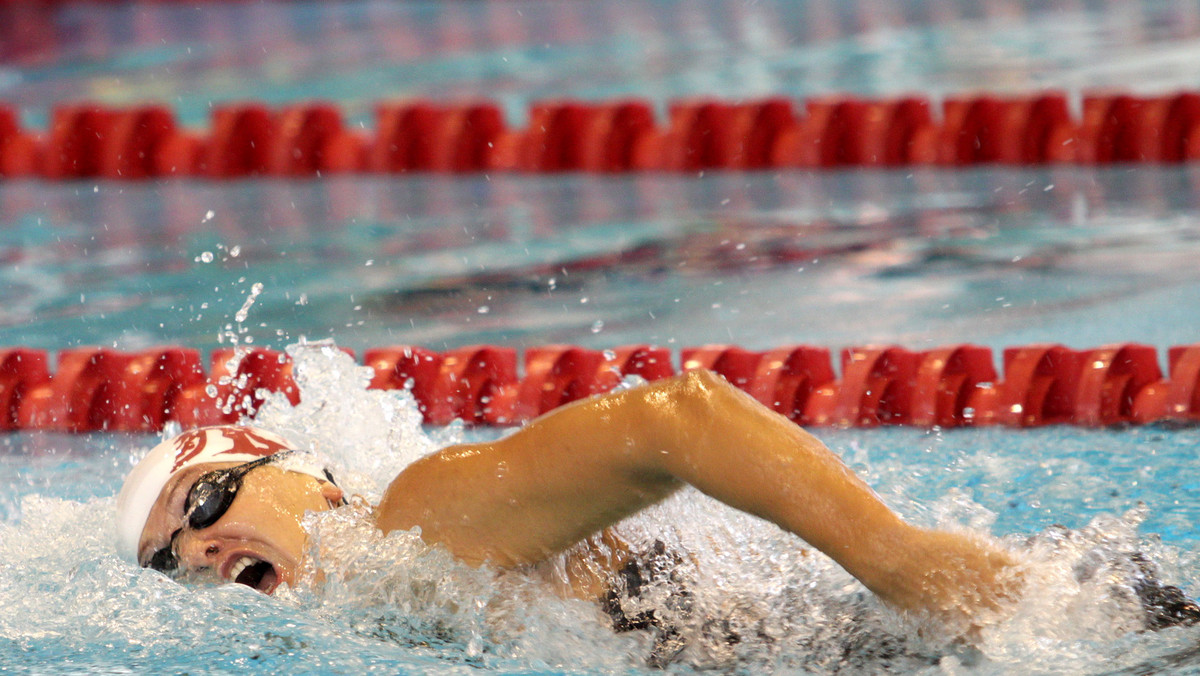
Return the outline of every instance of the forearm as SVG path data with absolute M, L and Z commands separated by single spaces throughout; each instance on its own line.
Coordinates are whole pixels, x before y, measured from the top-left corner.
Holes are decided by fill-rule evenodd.
M 647 391 L 649 408 L 665 415 L 648 427 L 661 435 L 646 449 L 645 462 L 727 504 L 773 522 L 830 556 L 880 597 L 901 609 L 933 612 L 944 619 L 969 617 L 981 607 L 996 607 L 1012 594 L 1019 581 L 1011 572 L 1013 561 L 1005 551 L 983 537 L 915 528 L 905 522 L 819 440 L 709 372 L 695 372 L 672 384 L 676 391 Z
M 661 405 L 651 401 L 650 408 L 664 415 L 651 426 L 659 436 L 650 446 L 644 460 L 653 466 L 727 504 L 770 521 L 795 534 L 828 555 L 878 593 L 884 591 L 900 562 L 895 555 L 904 549 L 913 532 L 877 495 L 820 441 L 790 421 L 773 412 L 713 374 L 695 371 L 675 384 L 677 391 L 647 394 L 650 398 L 661 397 Z

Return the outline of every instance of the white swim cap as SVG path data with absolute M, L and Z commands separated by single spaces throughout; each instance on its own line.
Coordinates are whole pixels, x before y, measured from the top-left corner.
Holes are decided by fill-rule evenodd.
M 127 477 L 117 499 L 116 513 L 117 543 L 119 555 L 137 563 L 138 547 L 141 535 L 153 507 L 164 487 L 175 474 L 196 464 L 218 462 L 248 462 L 286 450 L 294 450 L 295 446 L 276 434 L 255 428 L 229 425 L 197 429 L 185 432 L 154 447 L 134 468 Z M 308 474 L 322 480 L 331 480 L 323 469 L 289 461 L 284 468 Z

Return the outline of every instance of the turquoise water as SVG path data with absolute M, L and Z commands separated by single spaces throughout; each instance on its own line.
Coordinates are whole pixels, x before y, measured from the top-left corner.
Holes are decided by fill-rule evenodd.
M 1077 95 L 1092 88 L 1154 93 L 1200 87 L 1200 77 L 1192 67 L 1200 25 L 1195 4 L 1184 0 L 1132 0 L 1128 2 L 1029 0 L 966 1 L 804 0 L 790 1 L 672 0 L 557 3 L 540 0 L 458 3 L 423 0 L 400 3 L 361 0 L 348 2 L 176 3 L 127 3 L 98 9 L 83 3 L 63 3 L 27 25 L 12 21 L 4 70 L 0 70 L 0 98 L 20 106 L 32 124 L 43 120 L 52 101 L 86 98 L 119 105 L 156 99 L 174 106 L 188 125 L 206 121 L 210 103 L 250 99 L 282 102 L 320 98 L 342 102 L 353 120 L 370 118 L 372 102 L 382 97 L 489 98 L 500 101 L 515 122 L 522 120 L 530 100 L 567 97 L 590 99 L 637 96 L 662 104 L 666 98 L 721 95 L 734 98 L 783 94 L 799 98 L 830 93 L 885 95 L 920 93 L 933 97 L 981 90 L 1021 93 L 1053 87 Z
M 993 347 L 1056 341 L 1080 348 L 1130 340 L 1164 348 L 1200 341 L 1200 178 L 1194 168 L 744 173 L 695 176 L 483 176 L 139 183 L 0 182 L 0 343 L 51 350 L 86 344 L 133 350 L 158 345 L 275 347 L 326 337 L 355 350 L 407 342 L 426 346 L 655 343 L 673 348 L 717 342 L 760 348 L 800 342 L 837 347 L 887 342 L 917 348 L 968 341 Z M 501 102 L 514 125 L 538 98 L 640 96 L 658 105 L 686 95 L 926 94 L 1059 88 L 1075 98 L 1094 86 L 1148 93 L 1200 88 L 1194 64 L 1200 17 L 1190 2 L 713 2 L 291 3 L 61 5 L 24 17 L 43 32 L 5 33 L 0 47 L 0 98 L 19 106 L 27 125 L 42 126 L 54 101 L 87 98 L 113 104 L 163 100 L 189 125 L 204 125 L 211 104 L 250 97 L 276 103 L 322 96 L 363 122 L 380 97 L 488 97 Z M 1075 581 L 1069 571 L 1092 555 L 1145 550 L 1167 580 L 1200 594 L 1195 427 L 1134 429 L 824 430 L 819 433 L 895 507 L 917 523 L 955 525 L 1004 536 L 1040 560 L 1046 572 L 1016 618 L 986 635 L 978 654 L 937 643 L 881 608 L 831 564 L 775 531 L 689 493 L 625 526 L 631 537 L 664 537 L 704 563 L 699 603 L 715 619 L 752 624 L 773 639 L 747 640 L 734 650 L 695 647 L 672 670 L 1009 673 L 1196 672 L 1196 629 L 1130 633 L 1130 615 L 1103 585 Z M 116 435 L 70 436 L 25 432 L 0 439 L 0 671 L 35 673 L 280 671 L 391 673 L 634 673 L 646 670 L 647 636 L 613 634 L 591 606 L 545 599 L 526 578 L 492 580 L 399 537 L 356 551 L 352 514 L 316 522 L 312 529 L 342 547 L 344 579 L 334 588 L 301 588 L 270 599 L 236 587 L 182 586 L 116 559 L 110 540 L 112 497 L 129 465 L 154 439 Z M 414 455 L 464 434 L 454 426 L 420 437 L 403 402 L 381 401 L 339 378 L 345 365 L 315 361 L 301 411 L 274 410 L 273 424 L 312 441 L 357 477 L 367 496 Z
M 3 302 L 0 306 L 0 344 L 53 349 L 77 345 L 107 345 L 130 351 L 169 343 L 208 349 L 228 344 L 228 334 L 276 349 L 302 338 L 331 338 L 352 349 L 417 343 L 435 349 L 487 342 L 517 346 L 565 342 L 601 348 L 646 341 L 674 348 L 722 341 L 760 349 L 796 342 L 831 346 L 898 343 L 914 349 L 970 341 L 998 349 L 1033 342 L 1060 342 L 1079 348 L 1133 341 L 1164 347 L 1195 342 L 1200 332 L 1199 222 L 1191 169 L 1148 169 L 885 172 L 616 177 L 345 178 L 306 182 L 60 184 L 0 183 Z M 233 321 L 256 284 L 263 284 L 247 322 Z

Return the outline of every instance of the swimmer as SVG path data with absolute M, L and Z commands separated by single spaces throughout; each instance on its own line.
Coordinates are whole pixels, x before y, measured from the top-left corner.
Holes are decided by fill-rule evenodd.
M 615 583 L 637 575 L 636 561 L 608 527 L 690 485 L 726 504 L 775 523 L 831 557 L 890 607 L 969 629 L 981 613 L 1001 611 L 1020 594 L 1021 576 L 1017 558 L 1002 545 L 981 535 L 925 529 L 906 523 L 815 437 L 708 371 L 692 371 L 675 377 L 573 403 L 542 416 L 502 440 L 450 446 L 414 462 L 393 479 L 373 513 L 382 532 L 420 528 L 420 537 L 468 563 L 504 569 L 533 567 L 566 552 L 570 583 L 564 593 L 606 604 Z M 205 573 L 271 593 L 280 585 L 296 583 L 308 545 L 302 522 L 305 512 L 339 507 L 347 497 L 327 470 L 294 463 L 289 442 L 264 430 L 228 426 L 189 431 L 156 447 L 130 473 L 117 500 L 118 547 L 129 560 L 169 573 Z

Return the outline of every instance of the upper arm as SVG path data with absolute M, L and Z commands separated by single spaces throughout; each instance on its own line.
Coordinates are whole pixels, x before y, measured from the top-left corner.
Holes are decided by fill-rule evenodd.
M 575 402 L 536 419 L 512 435 L 498 441 L 449 447 L 408 466 L 390 485 L 377 511 L 377 524 L 385 531 L 420 527 L 424 540 L 445 545 L 462 560 L 510 565 L 538 562 L 670 494 L 684 481 L 732 505 L 768 518 L 779 500 L 766 504 L 757 496 L 764 471 L 768 475 L 777 468 L 758 461 L 758 471 L 744 472 L 746 455 L 765 434 L 773 451 L 761 447 L 755 455 L 760 460 L 792 455 L 787 447 L 801 431 L 792 423 L 772 413 L 713 373 L 693 371 L 644 386 Z
M 391 483 L 377 510 L 377 523 L 384 532 L 420 526 L 423 539 L 448 547 L 456 556 L 472 563 L 490 562 L 504 566 L 537 562 L 666 496 L 680 484 L 670 475 L 654 471 L 643 459 L 654 445 L 653 403 L 642 393 L 632 391 L 590 399 L 549 413 L 499 441 L 451 446 L 411 464 Z

